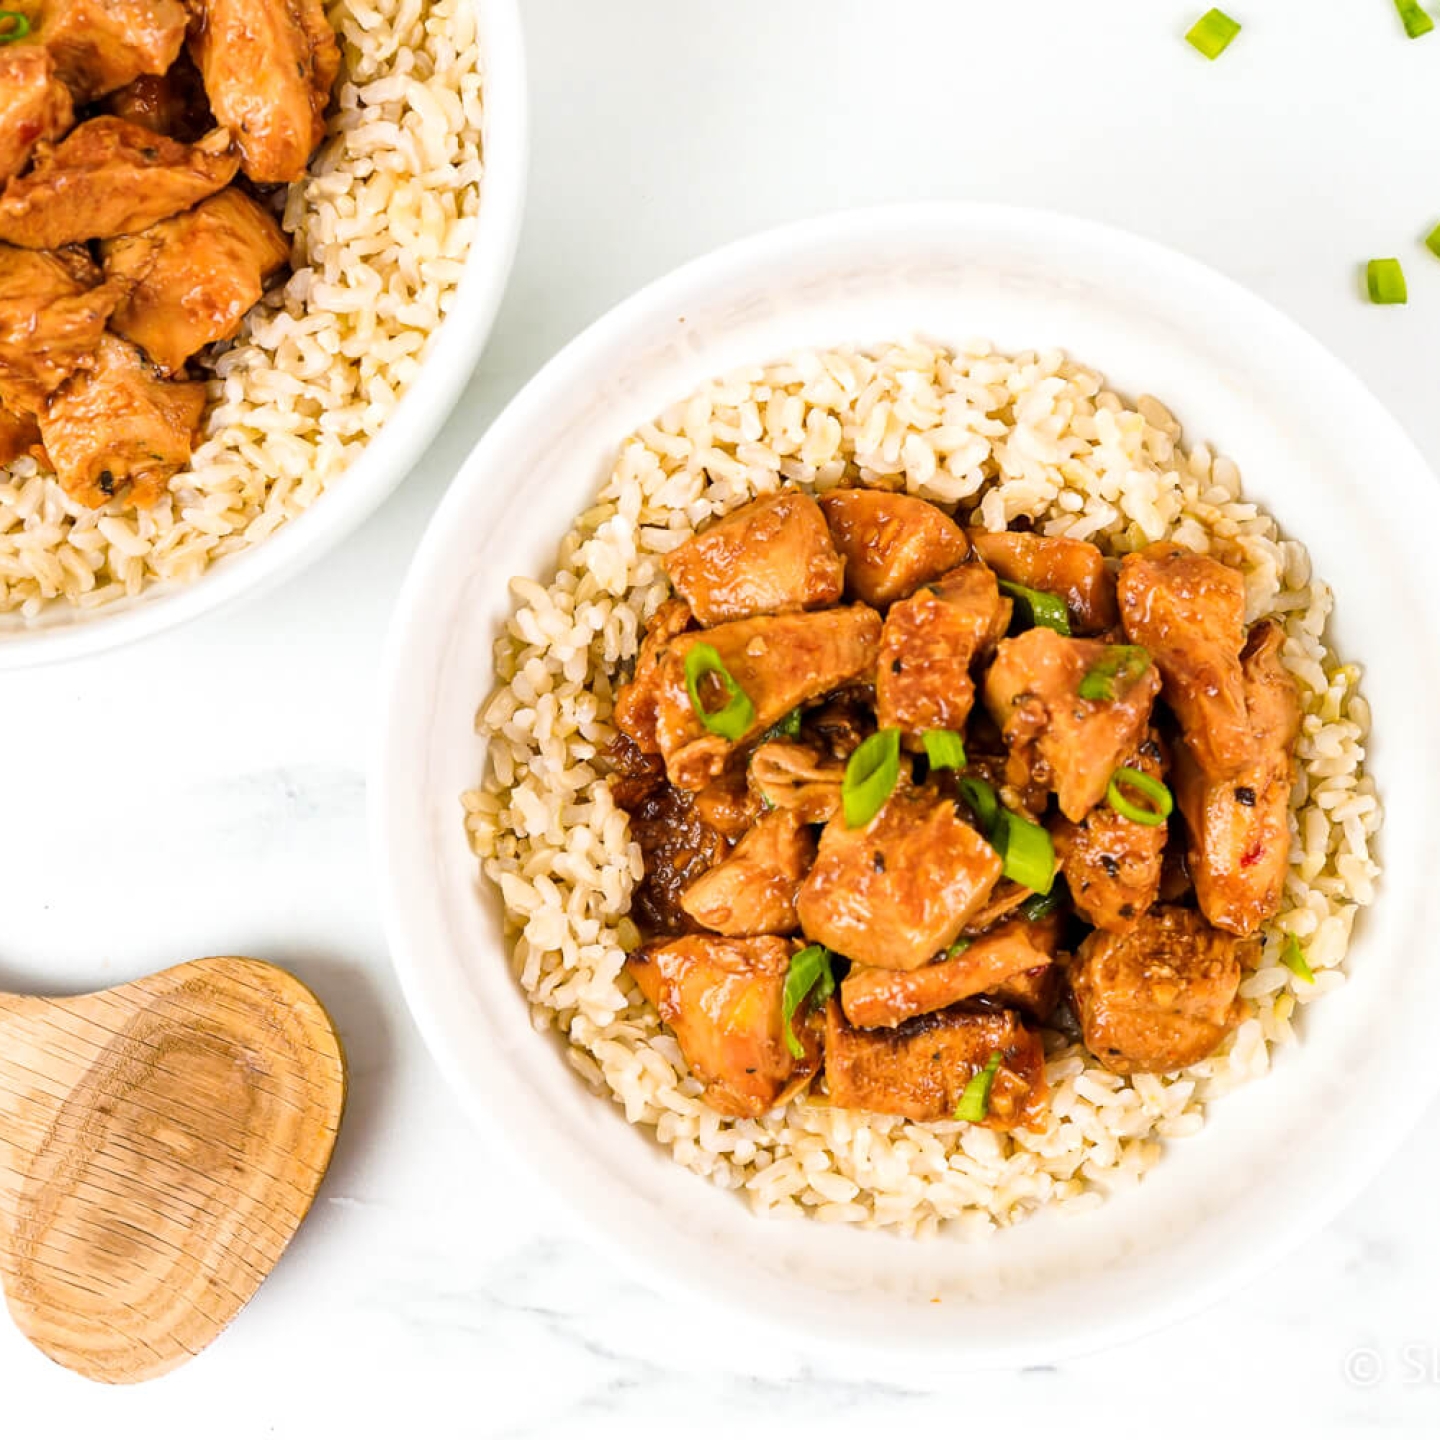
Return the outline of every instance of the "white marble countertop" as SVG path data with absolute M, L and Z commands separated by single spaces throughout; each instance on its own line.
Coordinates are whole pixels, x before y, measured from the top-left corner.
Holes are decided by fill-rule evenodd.
M 833 1362 L 804 1339 L 761 1350 L 739 1328 L 697 1339 L 675 1308 L 587 1249 L 562 1206 L 511 1171 L 467 1126 L 414 1033 L 391 975 L 367 876 L 363 776 L 387 613 L 420 530 L 462 457 L 506 399 L 566 339 L 637 285 L 722 241 L 829 208 L 892 199 L 967 197 L 1040 204 L 1119 224 L 1189 252 L 1245 283 L 1299 320 L 1358 371 L 1440 467 L 1440 266 L 1416 242 L 1440 217 L 1440 34 L 1407 43 L 1389 3 L 1229 0 L 1247 28 L 1224 59 L 1210 66 L 1179 40 L 1204 0 L 739 0 L 708 6 L 663 0 L 526 0 L 535 134 L 530 206 L 511 289 L 488 352 L 451 424 L 396 497 L 328 561 L 259 602 L 93 663 L 0 677 L 6 821 L 0 835 L 0 988 L 76 989 L 111 983 L 195 954 L 250 952 L 290 966 L 320 991 L 340 1021 L 354 1068 L 350 1115 L 314 1215 L 257 1299 L 212 1349 L 179 1373 L 139 1389 L 105 1391 L 52 1367 L 0 1321 L 0 1432 L 9 1437 L 488 1435 L 785 1433 L 872 1436 L 877 1423 L 928 1420 L 975 1434 L 1068 1421 L 1167 1436 L 1229 1429 L 1434 1435 L 1440 1427 L 1440 1240 L 1440 1107 L 1334 1225 L 1217 1311 L 1112 1352 L 1021 1372 L 894 1386 Z M 1359 299 L 1357 262 L 1394 253 L 1406 259 L 1409 307 L 1377 310 Z

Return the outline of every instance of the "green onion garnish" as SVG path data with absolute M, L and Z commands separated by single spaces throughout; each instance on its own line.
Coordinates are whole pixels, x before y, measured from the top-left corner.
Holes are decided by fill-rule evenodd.
M 982 1122 L 987 1117 L 992 1086 L 1002 1060 L 1001 1051 L 991 1051 L 987 1064 L 969 1080 L 955 1111 L 955 1119 L 972 1123 Z
M 1078 688 L 1078 697 L 1092 701 L 1113 701 L 1124 696 L 1149 668 L 1152 659 L 1146 648 L 1136 645 L 1111 645 L 1082 678 Z
M 731 675 L 715 647 L 707 643 L 697 643 L 686 652 L 684 662 L 686 685 L 693 708 L 705 729 L 732 741 L 739 740 L 751 726 L 755 717 L 754 705 Z M 718 710 L 707 710 L 701 698 L 699 688 L 702 681 L 713 674 L 722 683 L 727 693 L 727 700 Z
M 1407 304 L 1408 294 L 1403 269 L 1398 259 L 1392 258 L 1371 259 L 1366 265 L 1366 283 L 1368 296 L 1371 302 L 1378 305 Z
M 993 831 L 1000 807 L 997 795 L 993 787 L 983 779 L 972 777 L 963 777 L 959 783 L 960 792 L 976 818 L 979 831 L 988 838 Z
M 1186 40 L 1206 58 L 1213 61 L 1223 52 L 1240 32 L 1241 24 L 1220 10 L 1213 7 L 1197 20 L 1185 36 Z
M 898 783 L 900 729 L 892 727 L 879 730 L 864 740 L 849 757 L 842 783 L 842 802 L 846 824 L 850 829 L 866 825 L 880 811 Z
M 933 729 L 925 732 L 922 737 L 923 743 L 930 766 L 935 769 L 953 768 L 960 769 L 966 764 L 966 756 L 962 738 L 956 732 L 945 729 Z
M 25 14 L 16 11 L 0 10 L 0 45 L 6 45 L 26 38 L 31 32 L 31 22 Z
M 1172 794 L 1162 782 L 1139 770 L 1129 767 L 1120 767 L 1113 775 L 1106 792 L 1106 800 L 1112 810 L 1133 822 L 1149 826 L 1157 826 L 1165 822 L 1173 811 L 1174 802 Z M 1149 808 L 1138 805 L 1125 796 L 1122 786 L 1137 792 L 1152 803 Z
M 1428 250 L 1439 259 L 1440 257 L 1440 223 L 1426 237 L 1425 244 Z
M 804 1047 L 793 1030 L 792 1019 L 800 1006 L 808 996 L 815 1007 L 824 1003 L 834 991 L 835 981 L 831 963 L 831 952 L 822 945 L 812 944 L 799 951 L 791 957 L 783 989 L 782 1004 L 785 1043 L 792 1057 L 800 1060 L 804 1055 Z
M 944 959 L 952 959 L 962 954 L 971 947 L 973 940 L 962 936 L 950 945 L 944 953 Z
M 1001 591 L 1016 601 L 1016 608 L 1027 628 L 1039 626 L 1053 630 L 1066 637 L 1071 634 L 1067 605 L 1063 598 L 1048 592 L 1036 590 L 1003 579 L 998 582 Z
M 1048 895 L 1053 885 L 1055 870 L 1055 855 L 1051 837 L 1043 827 L 1008 809 L 1001 809 L 990 841 L 1002 858 L 1002 875 L 1041 895 Z
M 1416 0 L 1394 0 L 1408 38 L 1418 38 L 1434 29 L 1434 21 Z
M 781 737 L 796 738 L 800 735 L 802 720 L 802 712 L 798 706 L 779 720 L 766 731 L 763 738 L 767 740 Z
M 1303 981 L 1312 985 L 1315 981 L 1315 976 L 1294 933 L 1287 932 L 1282 948 L 1280 957 L 1281 963 Z
M 1017 913 L 1025 920 L 1033 922 L 1046 918 L 1060 907 L 1061 901 L 1060 887 L 1053 887 L 1048 894 L 1038 894 L 1031 897 L 1017 907 Z

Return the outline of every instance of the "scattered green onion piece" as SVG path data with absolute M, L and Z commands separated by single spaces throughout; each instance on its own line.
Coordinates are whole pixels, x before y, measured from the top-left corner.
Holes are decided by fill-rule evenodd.
M 772 739 L 781 737 L 796 738 L 800 735 L 802 720 L 802 712 L 798 706 L 779 720 L 765 732 L 764 739 Z
M 877 731 L 862 742 L 849 758 L 842 783 L 842 802 L 846 825 L 851 829 L 864 826 L 878 813 L 895 788 L 899 777 L 899 729 L 891 727 Z
M 811 944 L 791 957 L 783 989 L 782 1004 L 785 1043 L 792 1057 L 800 1060 L 804 1055 L 804 1046 L 795 1033 L 792 1024 L 793 1016 L 808 996 L 816 1006 L 825 1002 L 834 991 L 835 983 L 831 962 L 831 952 L 820 944 Z
M 993 787 L 983 779 L 972 777 L 963 777 L 959 783 L 960 792 L 977 819 L 980 832 L 988 838 L 992 832 L 1000 810 L 998 798 Z
M 1419 38 L 1434 29 L 1434 22 L 1429 15 L 1416 0 L 1394 0 L 1408 38 Z
M 1197 20 L 1185 36 L 1186 40 L 1207 59 L 1213 61 L 1225 50 L 1240 32 L 1241 24 L 1218 8 L 1212 8 Z
M 944 959 L 952 959 L 962 954 L 971 947 L 973 940 L 962 936 L 950 945 L 944 953 Z
M 1149 653 L 1144 647 L 1136 645 L 1111 645 L 1082 678 L 1078 688 L 1079 698 L 1092 701 L 1113 701 L 1123 697 L 1146 672 L 1152 662 Z
M 966 756 L 962 737 L 955 732 L 947 729 L 935 729 L 924 732 L 922 740 L 930 766 L 934 769 L 961 769 L 966 763 Z
M 1036 894 L 1025 901 L 1016 909 L 1020 917 L 1028 921 L 1038 921 L 1047 917 L 1059 909 L 1061 902 L 1060 889 L 1052 887 L 1050 893 L 1042 895 Z
M 684 661 L 686 685 L 694 711 L 706 730 L 732 741 L 740 740 L 754 722 L 755 710 L 751 700 L 731 675 L 715 647 L 707 643 L 697 643 L 687 650 Z M 725 687 L 728 697 L 724 705 L 711 712 L 704 707 L 699 690 L 700 682 L 710 675 L 718 677 Z
M 1003 579 L 999 581 L 999 589 L 1017 602 L 1017 609 L 1027 628 L 1039 626 L 1053 630 L 1066 637 L 1071 634 L 1067 605 L 1063 598 L 1052 593 L 1033 589 Z
M 1287 932 L 1280 956 L 1281 963 L 1289 969 L 1300 979 L 1313 985 L 1315 977 L 1296 936 Z
M 1366 284 L 1368 296 L 1371 302 L 1378 305 L 1407 304 L 1408 292 L 1402 266 L 1398 259 L 1392 258 L 1371 259 L 1366 265 Z
M 0 45 L 5 45 L 22 40 L 31 33 L 31 22 L 25 14 L 16 11 L 0 10 Z
M 1113 775 L 1106 792 L 1106 799 L 1111 809 L 1125 818 L 1142 825 L 1157 826 L 1165 822 L 1173 811 L 1174 803 L 1172 794 L 1162 782 L 1139 770 L 1129 767 L 1120 767 Z M 1137 792 L 1152 803 L 1152 809 L 1137 804 L 1124 795 L 1122 786 Z
M 1002 857 L 1002 875 L 1041 895 L 1048 895 L 1053 887 L 1055 868 L 1055 854 L 1050 835 L 1043 827 L 1006 808 L 1000 811 L 991 839 L 992 844 Z
M 968 1081 L 955 1112 L 955 1119 L 972 1123 L 982 1122 L 988 1116 L 990 1096 L 994 1080 L 1002 1060 L 1001 1051 L 992 1051 L 985 1066 Z
M 1425 244 L 1428 250 L 1439 259 L 1440 257 L 1440 223 L 1426 237 Z

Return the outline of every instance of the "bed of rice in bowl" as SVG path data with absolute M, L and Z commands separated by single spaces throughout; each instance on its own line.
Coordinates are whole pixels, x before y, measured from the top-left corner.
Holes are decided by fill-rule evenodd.
M 1356 666 L 1334 656 L 1324 637 L 1332 598 L 1298 541 L 1281 538 L 1274 520 L 1241 498 L 1238 467 L 1200 443 L 1186 447 L 1172 414 L 1148 395 L 1130 403 L 1106 389 L 1102 376 L 1056 352 L 1003 356 L 978 343 L 958 351 L 920 342 L 806 353 L 718 378 L 625 441 L 603 491 L 563 541 L 553 580 L 513 579 L 515 609 L 496 647 L 498 688 L 478 714 L 490 761 L 480 786 L 464 796 L 465 825 L 485 875 L 502 891 L 516 969 L 538 1027 L 559 1030 L 574 1068 L 691 1169 L 745 1195 L 756 1210 L 928 1235 L 942 1227 L 980 1233 L 1048 1205 L 1085 1208 L 1159 1161 L 1165 1141 L 1199 1129 L 1209 1100 L 1267 1071 L 1272 1046 L 1293 1042 L 1296 1009 L 1339 987 L 1356 907 L 1370 903 L 1379 871 L 1370 847 L 1382 814 L 1362 761 L 1369 720 Z M 1261 962 L 1240 985 L 1252 1011 L 1218 1054 L 1180 1073 L 1118 1077 L 1056 1031 L 1045 1032 L 1052 1101 L 1045 1131 L 1007 1135 L 957 1122 L 928 1124 L 837 1109 L 817 1095 L 755 1120 L 722 1118 L 698 1099 L 702 1088 L 622 967 L 636 933 L 625 912 L 642 863 L 604 774 L 613 693 L 629 672 L 645 620 L 669 593 L 663 557 L 704 522 L 786 482 L 820 492 L 844 483 L 895 487 L 955 509 L 958 519 L 996 530 L 1025 515 L 1043 532 L 1089 539 L 1114 556 L 1169 537 L 1245 571 L 1249 619 L 1276 613 L 1285 625 L 1284 661 L 1299 682 L 1304 713 L 1292 810 L 1292 860 L 1282 911 L 1268 927 Z M 1279 963 L 1281 931 L 1299 935 L 1315 977 L 1308 984 Z
M 375 436 L 414 377 L 453 296 L 475 226 L 481 179 L 481 62 L 472 0 L 335 0 L 327 10 L 341 45 L 342 63 L 324 141 L 304 178 L 283 192 L 283 225 L 293 238 L 293 274 L 252 309 L 236 339 L 200 366 L 210 384 L 203 440 L 158 505 L 140 513 L 117 503 L 97 511 L 78 505 L 29 457 L 0 468 L 0 609 L 34 617 L 49 603 L 95 608 L 161 581 L 190 582 L 215 560 L 262 540 L 314 502 Z

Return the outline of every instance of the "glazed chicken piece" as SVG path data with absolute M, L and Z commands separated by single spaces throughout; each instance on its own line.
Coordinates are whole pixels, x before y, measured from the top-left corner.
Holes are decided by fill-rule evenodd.
M 1144 737 L 1161 680 L 1155 665 L 1149 663 L 1138 676 L 1117 682 L 1113 701 L 1080 698 L 1081 683 L 1094 666 L 1113 662 L 1115 648 L 1097 640 L 1067 638 L 1038 626 L 1002 642 L 984 683 L 984 701 L 1009 747 L 1005 780 L 1020 789 L 1033 782 L 1055 791 L 1063 816 L 1077 822 L 1103 799 L 1115 771 Z
M 669 553 L 664 567 L 676 591 L 688 602 L 700 624 L 706 627 L 759 614 L 776 614 L 836 604 L 843 592 L 844 566 L 831 541 L 823 513 L 812 497 L 796 489 L 750 502 L 711 525 Z
M 8 183 L 0 197 L 0 240 L 28 248 L 55 249 L 68 244 L 142 230 L 197 203 L 227 186 L 238 167 L 225 131 L 215 131 L 195 146 L 187 146 L 114 116 L 100 116 L 78 126 L 56 146 L 40 146 L 33 169 Z
M 1123 558 L 1117 589 L 1126 636 L 1149 651 L 1164 680 L 1164 698 L 1178 718 L 1187 744 L 1202 770 L 1213 777 L 1234 773 L 1251 758 L 1252 742 L 1245 702 L 1240 656 L 1245 640 L 1245 586 L 1239 571 L 1165 541 Z
M 1043 1024 L 1049 1022 L 1058 1003 L 1063 978 L 1061 965 L 1057 962 L 1034 967 L 1011 976 L 987 992 L 987 998 L 998 1004 L 1020 1011 Z
M 797 889 L 815 857 L 816 845 L 809 827 L 791 810 L 780 809 L 764 815 L 736 845 L 728 857 L 689 885 L 680 901 L 686 911 L 701 927 L 727 936 L 787 935 L 799 928 L 795 904 Z
M 22 171 L 29 162 L 37 144 L 59 138 L 74 122 L 70 91 L 56 75 L 51 54 L 40 45 L 26 44 L 0 47 L 0 185 Z
M 1127 933 L 1157 900 L 1169 827 L 1165 821 L 1152 825 L 1137 823 L 1106 805 L 1096 807 L 1078 824 L 1063 819 L 1051 832 L 1076 912 L 1092 926 L 1115 933 Z M 1153 729 L 1122 764 L 1161 781 L 1165 772 L 1164 753 Z
M 205 95 L 201 76 L 183 51 L 172 67 L 164 75 L 143 75 L 106 97 L 104 108 L 106 113 L 188 144 L 193 143 L 216 126 Z
M 303 178 L 309 158 L 325 134 L 325 113 L 340 64 L 340 50 L 320 0 L 189 0 L 194 20 L 190 36 L 190 51 L 202 74 L 210 105 L 219 122 L 231 130 L 241 151 L 243 173 L 258 183 L 285 183 Z
M 1188 862 L 1199 906 L 1213 925 L 1242 936 L 1251 934 L 1280 908 L 1290 858 L 1289 801 L 1294 779 L 1294 749 L 1301 722 L 1298 688 L 1279 658 L 1285 635 L 1279 623 L 1268 619 L 1252 627 L 1241 661 L 1246 708 L 1254 743 L 1253 758 L 1238 771 L 1218 779 L 1208 779 L 1193 756 L 1182 746 L 1176 769 L 1176 797 L 1190 835 Z
M 1200 914 L 1188 908 L 1157 907 L 1148 912 L 1128 935 L 1114 935 L 1097 929 L 1082 943 L 1070 972 L 1070 983 L 1087 1048 L 1109 1069 L 1119 1074 L 1171 1072 L 1197 1063 L 1212 1053 L 1245 1014 L 1245 1006 L 1236 996 L 1241 977 L 1240 943 L 1235 938 L 1211 928 Z
M 675 1036 L 690 1069 L 706 1086 L 704 1100 L 723 1115 L 755 1118 L 783 1104 L 809 1081 L 820 1066 L 819 1034 L 797 1013 L 792 1022 L 793 1032 L 805 1050 L 802 1059 L 793 1058 L 784 1040 L 783 989 L 794 944 L 774 936 L 742 939 L 695 934 L 633 952 L 625 963 L 640 989 Z
M 694 810 L 699 819 L 732 842 L 741 839 L 760 818 L 766 807 L 761 796 L 751 789 L 745 772 L 736 770 L 725 773 L 693 795 Z
M 970 668 L 991 652 L 1008 627 L 1012 604 L 1000 595 L 994 575 L 985 565 L 972 563 L 960 566 L 914 594 L 891 605 L 885 619 L 876 671 L 877 727 L 900 729 L 911 748 L 919 748 L 924 731 L 944 728 L 962 734 L 975 698 Z
M 40 447 L 40 433 L 33 415 L 21 415 L 11 411 L 0 405 L 0 465 L 7 465 L 21 456 L 33 452 Z
M 189 461 L 205 404 L 204 384 L 162 380 L 135 347 L 107 332 L 100 340 L 93 370 L 80 370 L 49 398 L 39 417 L 42 439 L 66 494 L 95 509 L 104 506 L 128 485 L 130 502 L 138 509 L 152 505 L 164 491 L 169 478 Z
M 982 905 L 1001 875 L 1001 856 L 957 815 L 954 803 L 931 788 L 911 789 L 901 784 L 869 823 L 852 830 L 838 813 L 822 832 L 817 861 L 798 892 L 797 909 L 806 936 L 862 965 L 914 970 L 953 944 L 970 916 Z
M 1023 1025 L 1015 1014 L 1002 1009 L 971 1010 L 955 1008 L 918 1016 L 892 1029 L 862 1030 L 849 1025 L 837 1000 L 831 999 L 825 1016 L 825 1078 L 831 1103 L 842 1108 L 902 1116 L 921 1122 L 952 1120 L 970 1081 L 998 1051 L 1001 1059 L 993 1079 L 983 1125 L 990 1129 L 1042 1128 L 1048 1095 L 1042 1039 Z
M 982 560 L 1002 579 L 1030 588 L 1058 595 L 1066 601 L 1072 627 L 1081 634 L 1099 634 L 1117 624 L 1115 583 L 1098 548 L 1086 541 L 1030 533 L 970 531 L 969 539 Z
M 689 607 L 682 601 L 673 598 L 662 602 L 648 621 L 640 646 L 632 679 L 620 687 L 616 695 L 613 712 L 614 723 L 642 752 L 660 754 L 660 743 L 656 733 L 657 711 L 660 688 L 660 658 L 668 641 L 691 626 L 692 616 Z
M 873 674 L 881 627 L 879 615 L 863 605 L 820 611 L 734 621 L 708 630 L 681 634 L 670 641 L 659 658 L 655 734 L 673 784 L 698 790 L 722 771 L 738 747 L 758 737 L 800 705 Z M 755 718 L 737 741 L 706 730 L 692 704 L 686 682 L 685 657 L 694 644 L 712 645 L 732 678 L 752 703 Z M 701 701 L 712 713 L 726 703 L 726 693 L 713 675 L 700 680 Z
M 117 287 L 102 283 L 102 274 L 82 249 L 50 253 L 22 249 L 0 244 L 0 402 L 20 416 L 38 413 L 48 396 L 78 368 L 88 364 L 121 293 Z
M 42 21 L 34 37 L 50 51 L 60 75 L 79 101 L 88 101 L 126 85 L 140 75 L 163 75 L 175 60 L 185 39 L 187 16 L 179 0 L 46 0 Z
M 233 337 L 248 311 L 263 295 L 267 280 L 289 260 L 289 242 L 270 213 L 237 189 L 229 188 L 190 209 L 139 232 L 104 241 L 101 252 L 107 277 L 123 286 L 127 294 L 110 319 L 111 329 L 143 348 L 153 363 L 169 375 L 179 370 L 187 359 L 206 345 Z
M 795 811 L 797 817 L 810 824 L 824 824 L 837 814 L 841 806 L 841 790 L 845 768 L 844 762 L 822 755 L 816 747 L 806 743 L 777 739 L 761 745 L 753 752 L 749 769 L 750 785 L 769 806 Z
M 1038 921 L 1008 920 L 953 955 L 948 954 L 914 970 L 905 971 L 855 966 L 840 984 L 841 1005 L 848 1023 L 859 1028 L 892 1028 L 917 1015 L 943 1009 L 959 1001 L 990 992 L 1003 983 L 1029 971 L 1050 966 L 1061 928 L 1058 915 Z
M 840 489 L 824 494 L 819 501 L 837 550 L 845 561 L 845 585 L 847 593 L 869 605 L 883 607 L 959 565 L 969 555 L 970 545 L 960 527 L 933 504 L 907 495 L 880 490 Z

